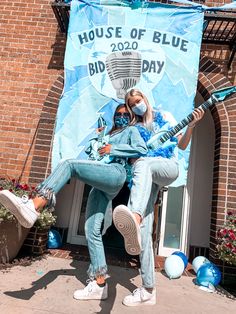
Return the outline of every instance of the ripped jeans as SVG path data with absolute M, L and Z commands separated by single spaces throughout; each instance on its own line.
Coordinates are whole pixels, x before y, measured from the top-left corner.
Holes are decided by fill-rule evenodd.
M 92 279 L 100 275 L 105 275 L 107 272 L 107 267 L 102 239 L 101 229 L 108 203 L 118 194 L 126 179 L 126 172 L 123 165 L 116 163 L 107 164 L 95 161 L 85 160 L 67 159 L 61 161 L 50 175 L 36 188 L 40 196 L 46 195 L 45 199 L 48 194 L 57 194 L 72 176 L 93 187 L 89 194 L 86 209 L 85 234 L 87 239 L 89 252 L 91 261 L 88 271 L 88 275 Z
M 155 269 L 153 249 L 153 242 L 152 238 L 154 214 L 154 207 L 159 191 L 162 187 L 170 184 L 178 177 L 179 171 L 177 159 L 173 158 L 169 159 L 161 157 L 145 157 L 137 160 L 133 165 L 133 183 L 131 189 L 128 205 L 129 209 L 134 213 L 138 213 L 143 218 L 140 226 L 141 230 L 141 234 L 142 250 L 140 254 L 140 259 L 142 283 L 143 287 L 147 288 L 151 288 L 155 287 Z

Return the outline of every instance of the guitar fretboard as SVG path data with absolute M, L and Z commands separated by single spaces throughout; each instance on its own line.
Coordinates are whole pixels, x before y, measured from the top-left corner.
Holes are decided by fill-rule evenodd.
M 186 126 L 192 121 L 194 117 L 192 113 L 190 113 L 187 117 L 182 120 L 175 126 L 168 131 L 162 136 L 159 138 L 159 142 L 163 144 L 164 143 L 176 134 L 182 129 Z M 198 108 L 202 108 L 205 111 L 218 100 L 213 97 L 210 97 L 208 100 L 198 107 Z

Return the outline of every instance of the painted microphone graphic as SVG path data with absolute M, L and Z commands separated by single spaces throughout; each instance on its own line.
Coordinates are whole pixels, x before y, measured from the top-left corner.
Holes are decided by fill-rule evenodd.
M 106 68 L 110 79 L 113 86 L 116 91 L 117 97 L 121 99 L 125 97 L 127 90 L 133 87 L 140 81 L 142 67 L 141 60 L 141 54 L 135 51 L 124 51 L 120 52 L 114 52 L 107 56 L 106 61 Z

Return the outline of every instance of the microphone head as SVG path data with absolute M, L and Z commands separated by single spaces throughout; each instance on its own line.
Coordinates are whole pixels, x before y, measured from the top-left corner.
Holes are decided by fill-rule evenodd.
M 119 52 L 114 52 L 107 56 L 106 61 L 106 68 L 110 79 L 113 86 L 116 91 L 117 97 L 124 100 L 126 94 L 128 90 L 134 87 L 140 80 L 141 75 L 142 71 L 142 59 L 140 53 L 136 51 L 123 51 Z

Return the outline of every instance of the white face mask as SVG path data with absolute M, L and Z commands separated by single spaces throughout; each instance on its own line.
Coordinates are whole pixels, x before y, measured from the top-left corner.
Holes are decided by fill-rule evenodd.
M 147 110 L 147 107 L 145 102 L 143 101 L 145 100 L 141 100 L 136 106 L 132 107 L 132 110 L 136 115 L 143 116 Z

